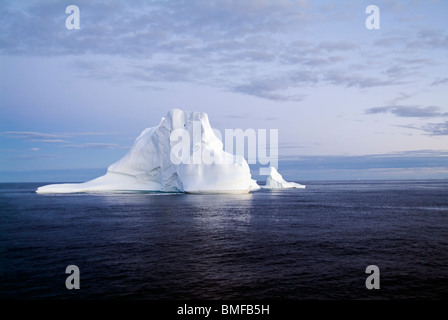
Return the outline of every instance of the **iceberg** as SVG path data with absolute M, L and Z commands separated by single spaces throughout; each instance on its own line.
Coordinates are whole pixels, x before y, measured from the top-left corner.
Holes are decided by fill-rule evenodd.
M 265 189 L 277 189 L 296 188 L 306 188 L 306 186 L 293 182 L 288 182 L 283 179 L 283 178 L 274 167 L 270 167 L 270 173 L 266 180 L 266 182 L 265 186 L 261 186 Z
M 252 179 L 248 163 L 243 157 L 234 155 L 224 151 L 222 142 L 215 134 L 210 125 L 207 114 L 202 112 L 190 112 L 172 108 L 160 122 L 158 126 L 145 129 L 135 141 L 131 149 L 123 158 L 109 166 L 105 175 L 83 183 L 63 184 L 53 184 L 40 187 L 35 191 L 39 193 L 71 193 L 88 192 L 131 191 L 179 192 L 192 193 L 247 193 L 260 189 L 256 181 Z M 179 138 L 189 143 L 189 153 L 177 151 L 179 144 Z M 222 161 L 200 161 L 204 155 L 213 155 L 213 159 L 219 159 Z M 174 134 L 180 132 L 194 138 L 186 140 L 185 136 Z M 194 139 L 200 131 L 199 139 Z M 197 154 L 201 155 L 198 161 Z
M 223 143 L 215 134 L 209 122 L 208 115 L 202 112 L 190 112 L 172 108 L 157 126 L 145 129 L 137 138 L 129 151 L 123 158 L 109 166 L 105 175 L 83 183 L 71 183 L 46 185 L 37 188 L 36 193 L 72 193 L 95 192 L 164 192 L 187 193 L 247 193 L 261 189 L 251 175 L 249 166 L 244 157 L 231 154 L 223 150 Z M 299 184 L 285 181 L 275 168 L 271 167 L 265 188 L 273 189 L 290 188 L 306 188 Z

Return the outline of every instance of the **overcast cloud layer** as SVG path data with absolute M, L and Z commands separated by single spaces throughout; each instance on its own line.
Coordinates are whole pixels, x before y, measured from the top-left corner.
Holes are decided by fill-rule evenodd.
M 0 76 L 1 133 L 0 138 L 3 156 L 0 161 L 5 169 L 20 170 L 22 165 L 49 170 L 45 163 L 62 168 L 64 159 L 69 168 L 103 166 L 116 160 L 129 148 L 135 135 L 145 127 L 153 125 L 172 107 L 205 111 L 214 116 L 210 120 L 221 130 L 229 127 L 280 128 L 281 155 L 383 154 L 419 150 L 432 150 L 434 158 L 448 150 L 448 59 L 447 1 L 377 1 L 381 14 L 381 30 L 366 30 L 365 25 L 367 1 L 244 0 L 138 1 L 80 1 L 70 3 L 59 1 L 2 1 L 0 7 L 0 66 L 4 71 Z M 66 30 L 65 6 L 75 3 L 80 9 L 80 30 Z M 98 159 L 88 165 L 89 149 Z M 12 163 L 17 158 L 30 160 L 27 164 Z
M 68 14 L 61 14 L 61 6 L 54 1 L 35 2 L 28 6 L 14 4 L 2 6 L 1 15 L 0 53 L 7 55 L 48 56 L 75 56 L 72 66 L 85 76 L 108 79 L 112 77 L 124 81 L 136 80 L 152 83 L 163 81 L 174 82 L 191 82 L 214 85 L 229 90 L 274 100 L 301 100 L 303 95 L 288 94 L 288 90 L 311 86 L 330 84 L 335 86 L 365 88 L 411 83 L 423 76 L 425 67 L 441 64 L 437 50 L 447 51 L 448 45 L 448 31 L 440 29 L 413 28 L 402 34 L 385 35 L 372 43 L 354 35 L 340 35 L 336 38 L 324 36 L 334 34 L 331 26 L 346 21 L 348 26 L 357 18 L 361 21 L 368 16 L 362 13 L 362 2 L 350 1 L 336 5 L 340 2 L 276 1 L 255 0 L 237 1 L 196 0 L 188 1 L 78 1 L 77 5 L 81 8 L 81 30 L 68 30 L 62 27 Z M 392 13 L 406 8 L 394 8 L 391 2 L 384 2 L 381 9 Z M 118 66 L 107 59 L 117 57 L 127 59 L 125 66 Z M 446 85 L 446 79 L 428 79 L 428 85 Z M 358 10 L 359 16 L 343 16 L 350 10 Z M 426 56 L 430 50 L 436 50 L 434 55 Z

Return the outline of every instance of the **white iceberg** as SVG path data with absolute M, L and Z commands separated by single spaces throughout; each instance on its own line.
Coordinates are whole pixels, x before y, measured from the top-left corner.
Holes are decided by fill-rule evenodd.
M 263 188 L 268 189 L 277 189 L 296 188 L 306 188 L 306 186 L 293 182 L 288 182 L 283 179 L 283 178 L 274 167 L 270 167 L 270 175 L 267 177 L 265 186 L 262 186 Z
M 198 112 L 189 112 L 178 109 L 171 109 L 165 118 L 162 118 L 158 126 L 145 129 L 136 140 L 130 151 L 120 160 L 109 166 L 105 175 L 83 183 L 67 184 L 55 184 L 39 187 L 35 192 L 40 193 L 68 193 L 118 191 L 149 191 L 199 193 L 246 193 L 260 189 L 256 181 L 252 179 L 248 164 L 244 158 L 236 156 L 224 151 L 222 142 L 216 136 L 211 127 L 206 113 Z M 187 132 L 191 138 L 196 134 L 199 127 L 200 139 L 191 139 L 189 146 L 190 153 L 178 155 L 175 149 L 180 140 L 173 139 L 173 132 Z M 213 155 L 213 159 L 222 159 L 221 163 L 217 162 L 205 163 L 201 161 L 195 161 L 196 153 L 199 149 L 201 155 Z M 182 161 L 186 159 L 192 161 Z
M 95 179 L 83 183 L 63 184 L 53 184 L 40 187 L 35 191 L 39 193 L 66 193 L 124 191 L 173 192 L 200 193 L 248 193 L 261 188 L 251 176 L 249 165 L 243 157 L 234 155 L 223 150 L 223 143 L 215 134 L 211 127 L 206 113 L 198 112 L 189 112 L 178 109 L 172 109 L 160 122 L 158 126 L 145 129 L 136 140 L 130 151 L 121 159 L 108 167 L 106 174 Z M 265 188 L 273 189 L 294 188 L 305 188 L 305 186 L 292 182 L 286 182 L 275 168 L 271 167 Z

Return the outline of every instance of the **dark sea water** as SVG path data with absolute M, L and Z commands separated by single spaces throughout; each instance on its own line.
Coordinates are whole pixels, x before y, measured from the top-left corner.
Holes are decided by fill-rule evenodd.
M 308 182 L 305 190 L 261 191 L 246 195 L 205 195 L 130 193 L 47 195 L 39 195 L 33 192 L 40 184 L 0 184 L 0 298 L 27 299 L 340 299 L 448 299 L 448 180 L 420 181 Z M 65 286 L 67 265 L 77 265 L 80 270 L 80 290 L 68 290 Z M 380 270 L 380 290 L 367 290 L 365 268 L 375 264 Z

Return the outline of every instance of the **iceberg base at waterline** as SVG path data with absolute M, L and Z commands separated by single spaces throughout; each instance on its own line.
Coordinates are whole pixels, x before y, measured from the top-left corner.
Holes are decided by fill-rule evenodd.
M 288 182 L 283 179 L 283 178 L 274 167 L 270 167 L 270 174 L 266 180 L 266 184 L 261 188 L 268 189 L 282 189 L 297 188 L 302 189 L 306 188 L 306 186 L 293 182 Z
M 216 193 L 228 193 L 232 194 L 247 193 L 261 189 L 251 175 L 249 165 L 244 158 L 224 151 L 222 142 L 215 134 L 210 125 L 207 114 L 202 112 L 190 112 L 172 108 L 161 120 L 158 126 L 145 129 L 135 141 L 129 152 L 121 159 L 108 167 L 106 174 L 92 180 L 82 183 L 53 184 L 40 187 L 35 191 L 39 193 L 70 193 L 93 192 L 140 192 Z M 180 131 L 185 133 L 190 137 L 195 135 L 195 130 L 200 130 L 201 134 L 200 139 L 190 141 L 188 159 L 194 159 L 195 150 L 201 150 L 201 154 L 213 154 L 215 158 L 223 161 L 207 163 L 203 162 L 199 163 L 184 161 L 180 157 L 186 157 L 185 153 L 179 156 L 176 151 L 176 146 L 179 141 L 177 136 L 172 134 Z

